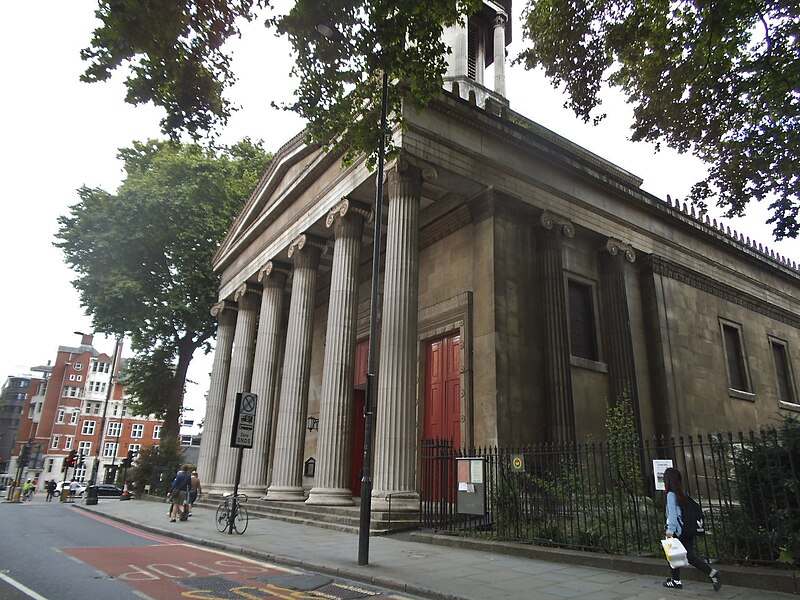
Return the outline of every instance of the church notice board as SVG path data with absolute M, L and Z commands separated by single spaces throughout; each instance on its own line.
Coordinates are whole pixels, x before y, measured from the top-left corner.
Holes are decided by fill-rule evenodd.
M 478 457 L 457 458 L 457 513 L 462 514 L 486 515 L 486 489 L 485 476 L 486 464 L 485 459 Z

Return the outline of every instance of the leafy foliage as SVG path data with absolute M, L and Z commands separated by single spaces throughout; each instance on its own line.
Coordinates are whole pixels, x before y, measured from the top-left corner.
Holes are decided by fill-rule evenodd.
M 279 33 L 286 33 L 295 52 L 296 62 L 292 72 L 299 79 L 295 103 L 288 107 L 308 120 L 308 134 L 312 141 L 345 149 L 345 161 L 366 152 L 372 161 L 380 139 L 381 75 L 385 69 L 391 82 L 388 97 L 389 126 L 402 124 L 402 103 L 407 102 L 416 107 L 426 106 L 441 91 L 448 49 L 442 41 L 443 27 L 454 23 L 477 9 L 481 3 L 475 0 L 433 0 L 423 3 L 413 0 L 379 0 L 374 2 L 298 0 L 287 15 L 273 20 Z M 314 28 L 321 24 L 327 25 L 335 32 L 334 39 L 327 39 Z
M 175 475 L 183 463 L 183 451 L 177 445 L 164 446 L 152 445 L 140 449 L 134 468 L 128 471 L 128 479 L 133 481 L 133 488 L 137 497 L 144 493 L 146 484 L 150 486 L 149 493 L 154 496 L 164 496 Z
M 751 519 L 742 519 L 742 525 L 735 532 L 739 543 L 749 547 L 764 546 L 761 556 L 771 556 L 775 561 L 794 566 L 800 565 L 800 483 L 798 477 L 800 466 L 800 421 L 785 416 L 782 426 L 763 431 L 761 442 L 743 450 L 734 466 L 742 512 Z
M 90 83 L 110 79 L 113 71 L 124 63 L 131 67 L 126 82 L 128 90 L 126 101 L 133 104 L 153 103 L 165 109 L 167 114 L 161 124 L 165 132 L 173 134 L 184 129 L 196 139 L 202 134 L 210 132 L 217 123 L 226 123 L 232 108 L 221 92 L 236 80 L 230 68 L 230 58 L 222 48 L 226 40 L 239 34 L 236 18 L 252 19 L 253 0 L 234 0 L 222 2 L 209 0 L 100 0 L 96 15 L 103 25 L 94 31 L 90 46 L 81 52 L 81 58 L 90 63 L 81 79 Z
M 70 207 L 70 214 L 59 218 L 58 247 L 64 251 L 65 260 L 79 276 L 73 283 L 96 331 L 128 334 L 136 357 L 129 363 L 126 375 L 128 390 L 137 397 L 133 407 L 145 414 L 154 413 L 165 418 L 161 442 L 176 441 L 187 368 L 196 349 L 210 350 L 209 341 L 215 330 L 215 321 L 208 311 L 216 300 L 218 278 L 210 268 L 215 251 L 254 187 L 269 158 L 259 144 L 246 140 L 229 147 L 205 149 L 198 146 L 150 140 L 119 151 L 128 175 L 116 194 L 85 187 L 78 190 L 81 201 Z
M 567 105 L 587 122 L 600 103 L 599 93 L 603 82 L 621 88 L 634 108 L 633 140 L 661 141 L 681 152 L 690 151 L 711 165 L 708 177 L 694 186 L 690 197 L 702 206 L 716 195 L 718 205 L 726 207 L 728 216 L 742 216 L 749 201 L 769 201 L 776 239 L 797 237 L 800 232 L 800 164 L 797 149 L 800 145 L 800 5 L 790 0 L 686 2 L 659 0 L 593 0 L 585 3 L 560 0 L 531 0 L 525 12 L 524 33 L 532 44 L 519 58 L 529 68 L 542 66 L 555 85 L 564 85 L 569 97 Z

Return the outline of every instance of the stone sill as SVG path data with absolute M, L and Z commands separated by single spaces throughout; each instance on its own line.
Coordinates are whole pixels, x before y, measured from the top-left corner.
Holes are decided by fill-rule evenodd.
M 574 356 L 570 356 L 570 362 L 571 366 L 604 373 L 608 373 L 608 367 L 606 363 L 591 360 Z

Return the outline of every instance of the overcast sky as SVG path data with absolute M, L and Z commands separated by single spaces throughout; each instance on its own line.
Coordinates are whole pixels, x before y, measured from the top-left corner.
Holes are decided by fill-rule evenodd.
M 125 105 L 122 78 L 103 84 L 84 84 L 77 80 L 83 68 L 78 51 L 88 45 L 95 22 L 93 14 L 96 3 L 89 0 L 4 2 L 4 30 L 0 43 L 4 81 L 0 104 L 2 118 L 0 232 L 0 310 L 5 320 L 0 346 L 0 378 L 30 372 L 30 367 L 55 359 L 58 345 L 80 344 L 75 331 L 91 332 L 91 322 L 80 306 L 78 296 L 71 284 L 73 273 L 64 265 L 60 251 L 52 246 L 58 217 L 79 201 L 75 190 L 83 185 L 114 191 L 122 180 L 121 164 L 116 158 L 117 149 L 136 141 L 159 136 L 159 112 L 153 108 Z M 564 98 L 539 74 L 512 67 L 508 75 L 507 92 L 511 108 L 644 179 L 643 189 L 660 197 L 684 198 L 693 183 L 703 176 L 704 168 L 697 160 L 665 151 L 656 154 L 650 145 L 626 142 L 632 115 L 619 94 L 608 92 L 604 109 L 609 116 L 599 128 L 584 124 L 562 107 Z M 239 82 L 228 96 L 242 107 L 232 118 L 220 141 L 230 144 L 246 136 L 264 140 L 267 150 L 274 151 L 302 129 L 303 124 L 295 115 L 271 108 L 270 101 L 289 101 L 296 82 L 288 77 L 291 64 L 288 45 L 258 23 L 248 25 L 241 40 L 231 42 Z M 732 227 L 800 263 L 800 241 L 773 242 L 762 211 L 753 210 L 747 219 L 729 222 Z M 196 421 L 203 417 L 211 357 L 197 357 L 190 369 L 187 402 Z M 512 57 L 520 50 L 521 35 L 518 19 L 514 24 Z M 111 355 L 114 343 L 99 336 L 94 343 L 98 349 Z M 516 18 L 523 3 L 516 1 Z

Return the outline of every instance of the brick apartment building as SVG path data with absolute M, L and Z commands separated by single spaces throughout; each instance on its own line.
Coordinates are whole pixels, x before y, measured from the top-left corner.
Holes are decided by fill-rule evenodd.
M 49 479 L 59 480 L 74 477 L 83 482 L 91 482 L 94 467 L 97 462 L 97 482 L 112 481 L 122 461 L 131 450 L 137 452 L 142 448 L 159 443 L 163 422 L 151 417 L 133 416 L 127 406 L 124 382 L 124 364 L 121 339 L 112 356 L 99 352 L 93 345 L 93 336 L 83 334 L 79 346 L 59 346 L 56 361 L 46 367 L 36 367 L 44 375 L 41 379 L 29 378 L 28 391 L 20 416 L 9 474 L 14 476 L 19 465 L 18 458 L 25 444 L 31 448 L 28 463 L 21 474 L 24 479 L 38 478 L 40 490 Z M 72 450 L 83 456 L 82 464 L 64 472 L 64 462 Z

